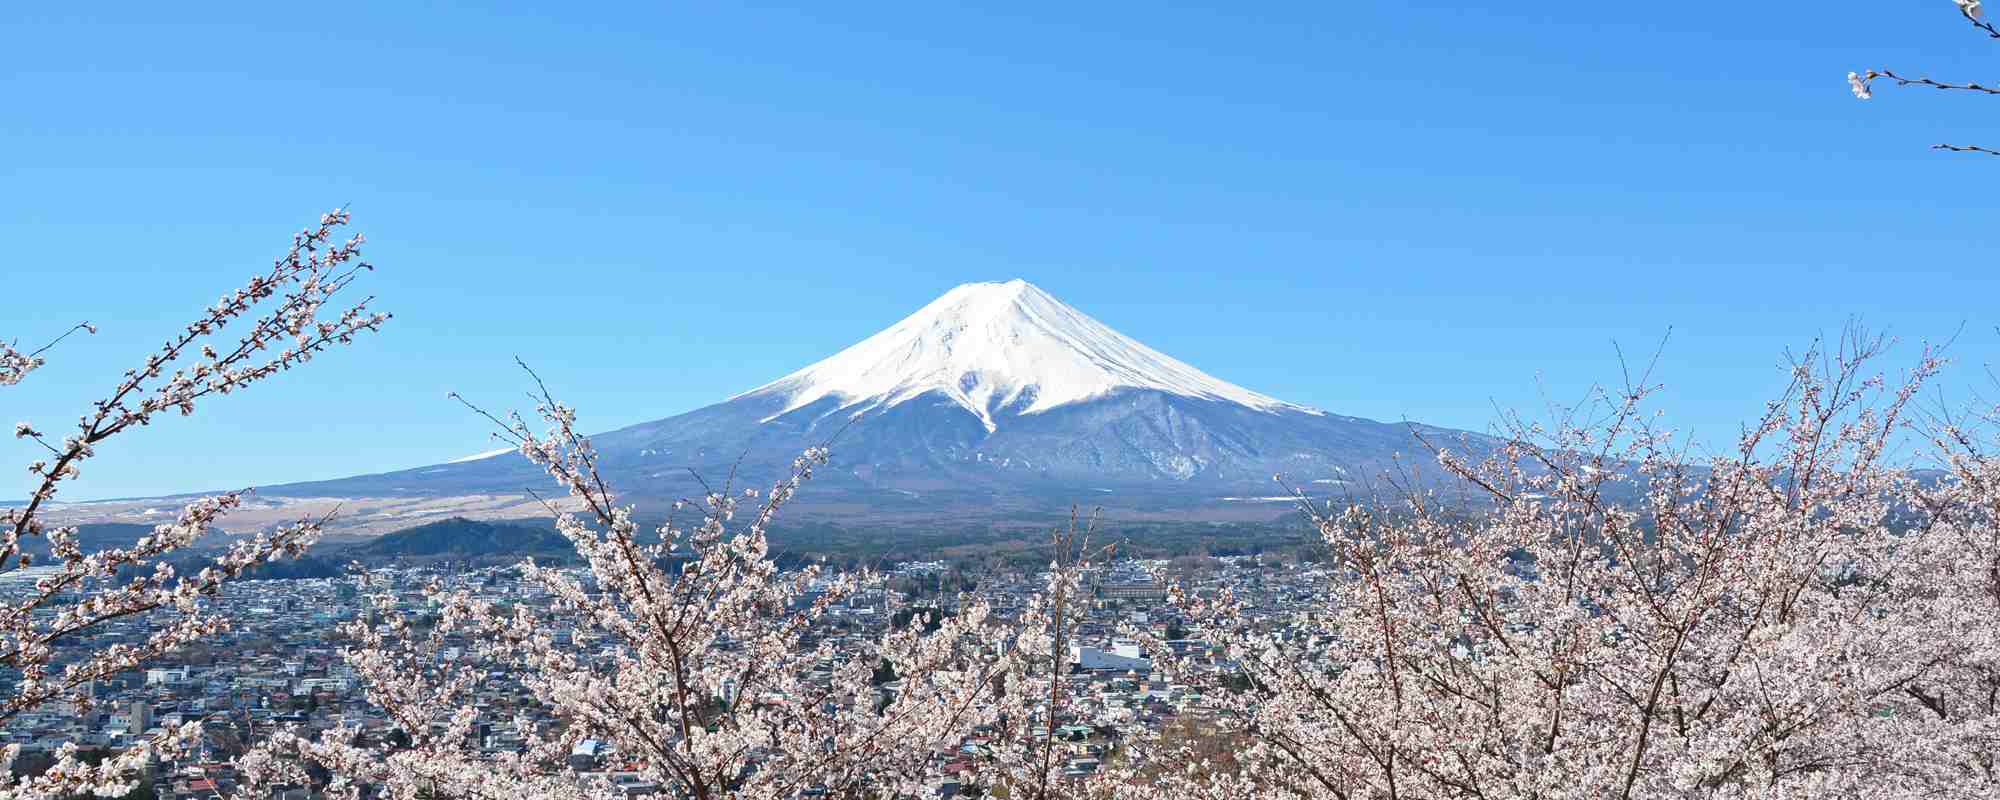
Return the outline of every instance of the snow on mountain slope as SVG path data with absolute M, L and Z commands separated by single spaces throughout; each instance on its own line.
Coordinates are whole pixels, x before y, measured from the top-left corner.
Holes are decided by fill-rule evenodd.
M 754 485 L 782 479 L 803 448 L 832 445 L 832 461 L 816 476 L 807 502 L 816 512 L 877 526 L 1059 518 L 1081 498 L 1134 519 L 1270 518 L 1273 474 L 1304 485 L 1342 485 L 1386 474 L 1409 475 L 1405 455 L 1425 452 L 1413 432 L 1463 450 L 1473 461 L 1496 444 L 1487 437 L 1406 423 L 1386 423 L 1318 411 L 1235 386 L 1133 341 L 1021 280 L 961 285 L 887 329 L 812 366 L 725 401 L 590 436 L 603 478 L 623 496 L 649 506 L 710 491 L 703 476 Z M 375 526 L 405 525 L 474 510 L 488 518 L 541 512 L 526 490 L 545 485 L 548 477 L 520 455 L 481 453 L 441 464 L 326 481 L 259 487 L 260 496 L 298 501 L 345 497 L 372 511 Z
M 1023 280 L 962 284 L 889 328 L 822 361 L 733 398 L 777 397 L 783 408 L 766 421 L 830 397 L 853 415 L 891 407 L 931 392 L 942 394 L 978 417 L 990 432 L 997 429 L 996 413 L 1035 414 L 1129 388 L 1157 390 L 1181 396 L 1234 403 L 1269 413 L 1284 411 L 1321 415 L 1321 411 L 1283 401 L 1225 382 L 1118 333 Z

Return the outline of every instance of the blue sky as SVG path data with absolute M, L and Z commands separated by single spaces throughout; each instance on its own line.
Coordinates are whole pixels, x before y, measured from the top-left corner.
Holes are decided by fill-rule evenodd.
M 1347 414 L 1483 429 L 1497 405 L 1523 408 L 1618 376 L 1611 342 L 1645 353 L 1673 327 L 1660 372 L 1671 421 L 1708 439 L 1729 435 L 1777 384 L 1780 353 L 1857 315 L 1914 343 L 1955 333 L 1960 367 L 1941 387 L 1963 394 L 1995 351 L 1994 159 L 1929 153 L 1937 140 L 2000 145 L 1990 99 L 1885 88 L 1867 104 L 1851 98 L 1844 74 L 1877 65 L 1962 79 L 1991 78 L 2000 50 L 1958 20 L 1949 3 L 1494 3 L 1468 8 L 1355 0 L 1239 9 L 1144 4 L 946 5 L 563 4 L 538 12 L 395 3 L 93 6 L 85 16 L 13 9 L 0 34 L 0 265 L 9 293 L 0 336 L 34 344 L 87 317 L 103 332 L 64 344 L 34 380 L 0 394 L 0 416 L 58 429 L 197 310 L 256 270 L 321 209 L 349 203 L 381 269 L 366 284 L 397 317 L 384 334 L 191 418 L 169 420 L 103 449 L 69 499 L 223 488 L 416 466 L 488 448 L 480 423 L 444 397 L 452 389 L 499 406 L 521 396 L 513 355 L 533 362 L 596 430 L 671 415 L 723 398 L 835 352 L 965 281 L 1023 277 L 1141 341 L 1248 388 Z M 11 441 L 0 452 L 26 463 L 34 451 Z

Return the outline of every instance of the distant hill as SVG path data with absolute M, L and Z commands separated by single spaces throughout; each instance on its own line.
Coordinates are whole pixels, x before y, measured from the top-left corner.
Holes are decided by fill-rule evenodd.
M 422 559 L 441 557 L 470 558 L 494 556 L 517 560 L 523 557 L 574 557 L 574 547 L 546 522 L 524 521 L 485 522 L 457 516 L 387 534 L 341 551 L 340 555 L 365 560 L 409 558 Z
M 365 542 L 343 546 L 326 542 L 299 558 L 276 561 L 249 571 L 248 579 L 330 578 L 346 574 L 350 561 L 373 567 L 401 564 L 406 566 L 448 562 L 492 565 L 509 564 L 531 557 L 543 562 L 561 562 L 575 559 L 574 548 L 545 521 L 515 521 L 485 522 L 455 517 L 393 532 Z M 192 574 L 213 564 L 212 556 L 192 553 L 173 561 L 180 574 Z M 123 543 L 128 543 L 140 533 L 130 531 Z M 143 532 L 151 528 L 127 525 L 123 527 Z M 115 532 L 107 530 L 99 533 L 107 537 Z

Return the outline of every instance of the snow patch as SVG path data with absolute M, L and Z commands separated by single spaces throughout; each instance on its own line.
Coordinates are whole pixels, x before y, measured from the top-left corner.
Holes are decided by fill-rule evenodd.
M 463 463 L 480 460 L 514 451 L 517 449 L 509 446 L 492 450 L 460 457 L 450 460 L 444 463 L 450 464 Z

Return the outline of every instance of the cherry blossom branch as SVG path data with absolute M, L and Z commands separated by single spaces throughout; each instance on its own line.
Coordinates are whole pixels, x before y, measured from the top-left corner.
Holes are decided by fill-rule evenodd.
M 1992 95 L 2000 95 L 2000 87 L 1989 86 L 1974 82 L 1960 83 L 1941 82 L 1927 77 L 1906 78 L 1892 71 L 1872 69 L 1858 75 L 1850 72 L 1850 82 L 1856 95 L 1862 99 L 1872 98 L 1871 83 L 1878 78 L 1889 78 L 1899 86 L 1927 86 L 1935 89 L 1964 91 Z
M 312 356 L 337 344 L 349 344 L 357 334 L 379 329 L 390 315 L 366 312 L 367 298 L 338 315 L 331 323 L 317 317 L 323 304 L 351 282 L 359 271 L 372 268 L 357 260 L 362 239 L 358 235 L 344 243 L 333 243 L 333 231 L 350 220 L 342 209 L 322 216 L 319 226 L 297 234 L 290 249 L 278 259 L 268 273 L 253 277 L 246 286 L 223 298 L 139 368 L 127 371 L 125 379 L 78 424 L 78 434 L 67 439 L 52 463 L 36 462 L 29 471 L 43 479 L 24 508 L 7 510 L 2 529 L 11 528 L 0 541 L 0 564 L 14 559 L 22 537 L 41 534 L 38 509 L 56 495 L 60 482 L 77 478 L 79 464 L 94 454 L 94 446 L 135 425 L 148 424 L 156 413 L 171 408 L 190 415 L 197 401 L 212 393 L 233 391 L 310 360 Z M 278 307 L 251 323 L 252 329 L 226 357 L 203 344 L 202 359 L 189 368 L 177 369 L 135 406 L 128 405 L 128 397 L 144 392 L 148 381 L 159 376 L 197 342 L 281 291 L 286 291 Z M 261 350 L 286 348 L 260 364 L 252 360 Z
M 1900 86 L 1926 86 L 1940 90 L 1965 91 L 1990 95 L 2000 95 L 2000 88 L 1974 82 L 1954 83 L 1934 80 L 1927 77 L 1906 78 L 1890 70 L 1871 69 L 1864 72 L 1848 72 L 1847 78 L 1850 89 L 1858 99 L 1866 100 L 1873 97 L 1872 82 L 1878 78 L 1888 78 Z M 1959 12 L 1969 23 L 1992 39 L 2000 39 L 2000 28 L 1984 20 L 1983 0 L 1954 0 Z M 1939 144 L 1931 146 L 1933 150 L 1994 154 L 2000 153 L 1984 147 L 1968 145 Z
M 76 432 L 55 446 L 29 422 L 17 423 L 15 436 L 37 440 L 52 456 L 28 467 L 39 483 L 23 505 L 0 510 L 0 573 L 18 570 L 35 561 L 23 545 L 33 536 L 47 541 L 51 571 L 36 578 L 21 595 L 0 604 L 0 666 L 19 671 L 8 695 L 0 699 L 0 723 L 59 699 L 87 709 L 92 699 L 79 688 L 144 664 L 227 628 L 228 620 L 211 609 L 211 599 L 249 571 L 276 560 L 299 556 L 317 540 L 328 517 L 311 518 L 232 541 L 212 562 L 192 574 L 180 574 L 168 559 L 201 541 L 223 515 L 241 504 L 241 491 L 202 498 L 186 505 L 174 522 L 158 526 L 129 546 L 84 551 L 74 526 L 49 527 L 42 513 L 63 482 L 75 480 L 98 446 L 172 408 L 187 416 L 210 395 L 231 393 L 310 361 L 316 355 L 378 328 L 390 317 L 367 310 L 367 298 L 328 318 L 324 306 L 371 266 L 358 260 L 361 236 L 338 242 L 332 234 L 350 218 L 339 209 L 297 235 L 271 268 L 222 298 L 124 377 L 78 421 Z M 128 779 L 154 755 L 169 755 L 201 731 L 198 723 L 124 751 L 96 767 L 80 763 L 73 742 L 58 751 L 56 764 L 40 777 L 22 779 L 0 769 L 0 796 L 13 800 L 51 800 L 86 792 L 115 797 L 130 788 Z M 63 653 L 68 664 L 55 671 L 60 647 L 76 647 L 81 636 L 110 622 L 154 614 L 172 615 L 143 640 Z M 30 354 L 0 345 L 0 383 L 11 385 L 42 363 L 41 354 L 79 329 L 94 332 L 85 322 Z M 250 329 L 223 353 L 205 342 L 239 317 Z M 252 312 L 273 297 L 277 301 L 259 317 Z M 198 348 L 200 357 L 182 361 Z
M 0 342 L 0 386 L 8 386 L 20 383 L 27 374 L 46 363 L 40 356 L 77 331 L 83 329 L 94 335 L 96 328 L 86 321 L 77 324 L 45 345 L 31 352 L 23 353 L 15 349 L 15 342 Z
M 1991 38 L 2000 40 L 2000 29 L 1993 24 L 1982 19 L 1983 15 L 1983 0 L 1954 0 L 1962 16 L 1976 28 L 1984 32 Z

